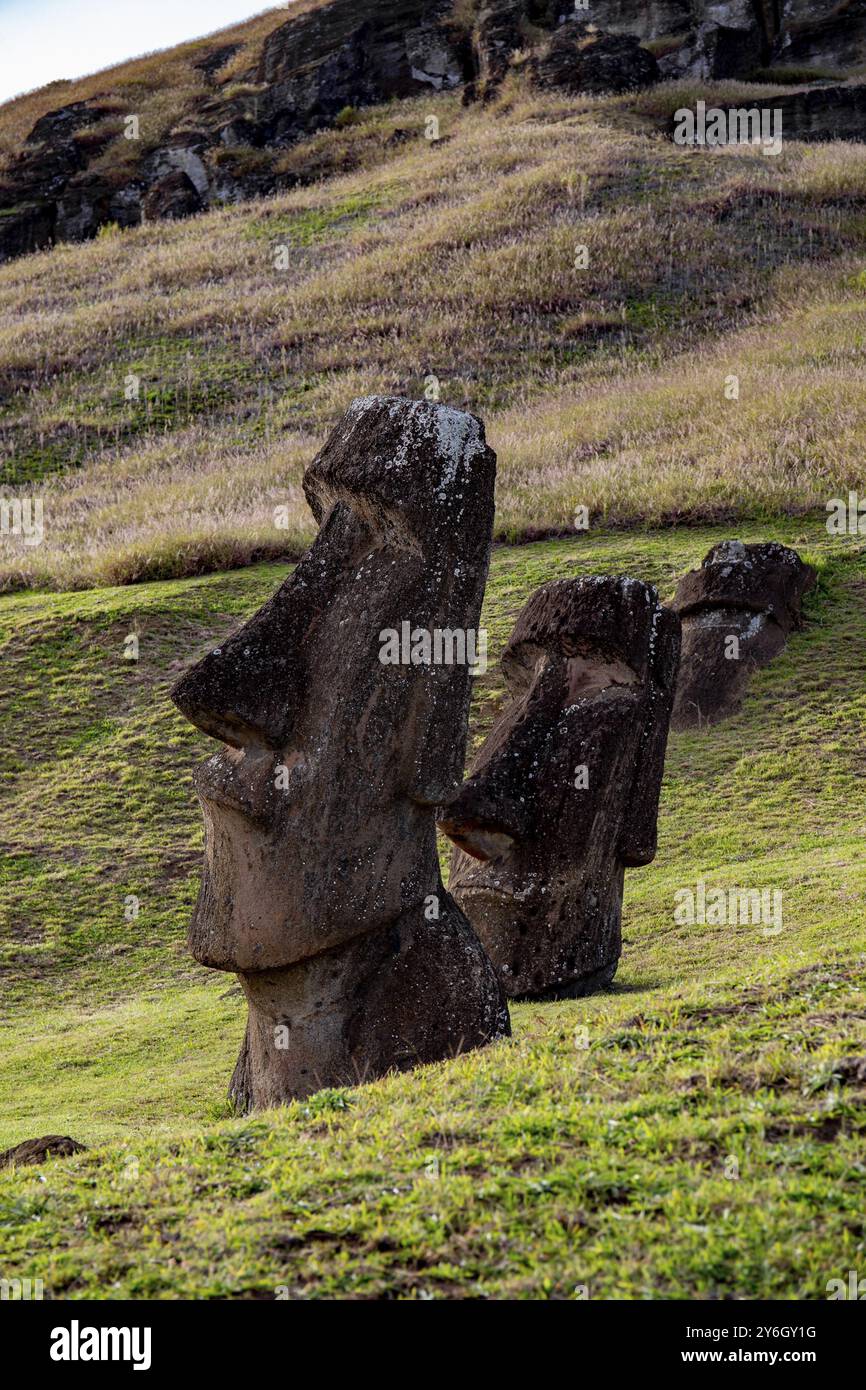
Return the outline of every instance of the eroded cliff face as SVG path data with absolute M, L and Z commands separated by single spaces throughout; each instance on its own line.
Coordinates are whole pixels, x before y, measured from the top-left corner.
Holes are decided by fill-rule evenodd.
M 265 39 L 255 64 L 231 83 L 221 83 L 221 70 L 237 50 L 237 45 L 217 45 L 196 64 L 202 85 L 185 119 L 154 148 L 143 135 L 140 156 L 135 145 L 127 145 L 117 175 L 96 161 L 109 140 L 125 137 L 106 125 L 105 141 L 82 139 L 82 134 L 113 115 L 120 122 L 131 106 L 123 94 L 108 91 L 99 99 L 71 103 L 39 118 L 12 165 L 0 176 L 0 261 L 61 240 L 81 240 L 95 235 L 102 224 L 135 225 L 145 216 L 184 216 L 216 203 L 265 194 L 277 185 L 267 161 L 250 161 L 244 173 L 232 172 L 217 156 L 228 148 L 276 151 L 332 124 L 342 110 L 460 86 L 472 75 L 470 38 L 452 23 L 452 0 L 334 0 L 329 4 L 289 18 Z
M 19 153 L 0 175 L 0 261 L 61 241 L 92 238 L 103 224 L 134 225 L 146 218 L 187 216 L 218 203 L 265 195 L 293 180 L 274 172 L 277 152 L 332 124 L 343 110 L 463 87 L 466 100 L 490 98 L 509 71 L 514 53 L 532 51 L 524 70 L 541 82 L 574 91 L 625 90 L 657 80 L 686 76 L 702 79 L 744 78 L 770 64 L 846 73 L 866 63 L 866 0 L 586 0 L 460 0 L 332 0 L 287 19 L 265 38 L 248 71 L 225 81 L 221 73 L 239 46 L 217 42 L 192 64 L 199 82 L 183 120 L 159 141 L 127 145 L 116 163 L 102 157 L 110 141 L 124 141 L 122 127 L 131 110 L 129 92 L 111 91 L 46 112 L 35 124 Z M 796 134 L 826 138 L 834 134 L 833 95 L 823 88 L 819 129 L 811 117 Z M 839 100 L 854 112 L 853 136 L 859 133 L 860 105 L 842 90 Z M 570 51 L 561 35 L 584 25 Z
M 803 63 L 845 69 L 861 65 L 866 59 L 866 3 L 862 0 L 779 0 L 781 15 L 775 53 L 779 60 L 788 63 Z
M 394 0 L 388 4 L 338 0 L 331 5 L 289 21 L 267 37 L 254 78 L 266 88 L 258 110 L 258 138 L 267 143 L 292 140 L 326 123 L 345 108 L 460 86 L 469 75 L 461 56 L 458 32 L 449 22 L 452 6 L 447 0 Z
M 754 68 L 775 64 L 810 66 L 843 72 L 866 62 L 866 0 L 643 0 L 590 0 L 582 14 L 605 31 L 635 35 L 654 46 L 664 76 L 694 76 L 708 78 L 747 77 Z M 558 14 L 572 13 L 572 5 L 559 5 Z

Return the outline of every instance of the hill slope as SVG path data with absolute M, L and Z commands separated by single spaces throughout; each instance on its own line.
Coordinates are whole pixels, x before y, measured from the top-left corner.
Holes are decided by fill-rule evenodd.
M 378 109 L 295 150 L 333 170 L 349 148 L 363 168 L 272 199 L 40 253 L 0 267 L 0 442 L 7 496 L 44 498 L 45 538 L 37 547 L 7 533 L 0 547 L 0 584 L 64 586 L 193 574 L 254 559 L 297 554 L 311 533 L 298 485 L 304 461 L 353 396 L 370 392 L 425 393 L 483 412 L 500 459 L 498 535 L 509 538 L 570 529 L 577 504 L 603 525 L 809 513 L 856 480 L 864 444 L 864 146 L 787 144 L 777 160 L 748 147 L 685 152 L 653 133 L 661 114 L 689 98 L 683 86 L 655 89 L 638 100 L 541 98 L 518 85 L 495 105 L 464 110 L 454 94 Z M 439 119 L 440 141 L 424 138 L 428 115 Z
M 860 544 L 829 539 L 821 526 L 786 523 L 744 528 L 743 537 L 792 541 L 819 566 L 820 585 L 786 654 L 755 678 L 744 713 L 707 735 L 673 735 L 663 796 L 658 861 L 627 876 L 623 960 L 613 994 L 559 1004 L 516 1006 L 513 1041 L 436 1067 L 241 1120 L 229 1119 L 223 1097 L 243 1027 L 243 1002 L 235 983 L 191 964 L 182 944 L 197 882 L 201 835 L 189 775 L 206 742 L 185 725 L 166 697 L 173 674 L 263 600 L 281 576 L 280 567 L 73 596 L 18 595 L 2 601 L 2 772 L 0 1147 L 41 1131 L 69 1132 L 97 1150 L 0 1176 L 0 1263 L 6 1276 L 42 1277 L 51 1297 L 179 1296 L 474 1296 L 591 1297 L 823 1297 L 827 1280 L 856 1267 L 863 1247 L 864 1018 L 863 845 L 866 810 L 861 792 L 866 563 Z M 656 581 L 664 595 L 724 532 L 715 529 L 551 542 L 496 552 L 484 617 L 496 655 L 522 602 L 541 581 L 557 575 L 625 571 Z M 705 878 L 708 885 L 782 890 L 784 931 L 768 936 L 760 926 L 682 926 L 673 921 L 674 893 Z M 476 692 L 472 735 L 481 738 L 503 693 L 493 664 Z M 123 661 L 124 636 L 140 632 L 139 664 Z M 130 894 L 139 898 L 139 916 L 125 920 Z
M 626 97 L 540 93 L 517 62 L 488 101 L 465 105 L 457 89 L 364 97 L 321 130 L 277 130 L 267 152 L 234 134 L 223 142 L 226 174 L 266 196 L 178 220 L 120 229 L 0 265 L 0 686 L 0 1149 L 38 1133 L 71 1133 L 89 1152 L 0 1175 L 0 1272 L 43 1281 L 49 1297 L 703 1297 L 815 1299 L 862 1261 L 866 1056 L 863 755 L 866 551 L 860 537 L 829 537 L 825 504 L 861 486 L 866 430 L 866 144 L 785 144 L 777 159 L 749 146 L 684 151 L 664 134 L 679 106 L 761 98 L 785 88 L 681 79 Z M 714 542 L 732 536 L 793 544 L 820 572 L 804 629 L 752 683 L 743 713 L 706 733 L 670 737 L 656 862 L 626 875 L 623 960 L 612 992 L 581 1001 L 515 1006 L 513 1040 L 443 1064 L 238 1120 L 224 1098 L 244 1025 L 240 987 L 190 960 L 184 939 L 198 884 L 203 835 L 190 776 L 206 745 L 167 698 L 176 674 L 262 604 L 314 533 L 299 485 L 303 468 L 352 397 L 377 392 L 425 395 L 481 412 L 499 458 L 496 539 L 484 615 L 495 659 L 529 593 L 553 576 L 627 572 L 657 584 L 664 599 Z M 133 94 L 158 142 L 256 107 L 259 70 L 299 80 L 282 10 L 220 35 L 0 109 L 0 179 L 33 125 L 60 105 Z M 782 893 L 783 930 L 677 921 L 675 894 L 699 883 Z M 472 740 L 484 738 L 504 694 L 496 660 L 474 688 Z M 116 111 L 80 135 L 97 163 L 123 173 Z M 668 68 L 698 53 L 691 32 L 644 36 Z M 353 8 L 305 0 L 293 12 L 315 29 Z M 814 62 L 835 21 L 800 29 L 798 60 Z M 42 508 L 40 544 L 17 532 L 15 505 Z M 661 9 L 705 16 L 703 0 Z M 606 16 L 646 10 L 611 0 Z M 551 25 L 557 5 L 528 5 Z

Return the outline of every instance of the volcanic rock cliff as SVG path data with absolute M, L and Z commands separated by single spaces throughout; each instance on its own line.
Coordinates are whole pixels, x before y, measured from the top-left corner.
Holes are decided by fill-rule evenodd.
M 276 154 L 363 106 L 462 87 L 465 100 L 490 99 L 519 54 L 525 71 L 534 81 L 579 92 L 622 91 L 671 77 L 746 78 L 772 65 L 813 69 L 824 86 L 803 88 L 818 95 L 789 104 L 792 118 L 803 108 L 803 138 L 853 138 L 866 126 L 861 86 L 826 87 L 828 75 L 838 74 L 840 84 L 866 62 L 866 0 L 565 0 L 301 0 L 298 11 L 265 35 L 247 69 L 222 75 L 243 45 L 217 36 L 198 45 L 190 67 L 189 95 L 182 120 L 158 135 L 136 128 L 135 85 L 107 87 L 97 95 L 44 111 L 0 173 L 0 261 L 65 240 L 86 240 L 107 223 L 129 226 L 150 218 L 187 216 L 211 205 L 267 194 L 298 179 L 275 169 Z M 116 162 L 104 156 L 117 142 L 128 142 Z M 833 119 L 838 92 L 845 117 L 841 127 Z

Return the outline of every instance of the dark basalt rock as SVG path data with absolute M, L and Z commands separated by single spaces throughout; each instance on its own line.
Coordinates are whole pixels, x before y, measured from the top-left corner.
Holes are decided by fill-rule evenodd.
M 34 202 L 8 208 L 0 208 L 0 262 L 47 247 L 54 242 L 57 211 L 55 203 Z
M 259 129 L 255 122 L 247 115 L 233 115 L 218 127 L 217 134 L 220 143 L 227 146 L 245 145 L 256 147 L 260 142 L 260 134 Z
M 391 0 L 386 6 L 368 0 L 337 0 L 331 5 L 292 18 L 266 38 L 254 80 L 267 87 L 260 107 L 266 143 L 289 142 L 329 124 L 341 110 L 460 85 L 466 75 L 447 22 L 451 8 L 445 0 Z
M 394 630 L 473 630 L 478 621 L 491 543 L 495 460 L 476 417 L 421 401 L 374 398 L 356 401 L 305 474 L 304 491 L 322 530 L 311 549 L 272 599 L 237 632 L 178 681 L 172 699 L 191 722 L 226 745 L 195 774 L 207 830 L 203 885 L 190 929 L 190 950 L 206 966 L 239 973 L 250 1007 L 247 1034 L 230 1091 L 244 1110 L 287 1101 L 323 1087 L 351 1084 L 479 1046 L 509 1032 L 507 1010 L 495 974 L 467 922 L 441 884 L 436 848 L 435 807 L 455 793 L 462 779 L 471 677 L 468 665 L 382 664 L 382 634 Z
M 143 211 L 147 220 L 168 219 L 180 219 L 196 214 L 202 210 L 203 204 L 198 192 L 188 175 L 179 169 L 163 177 L 151 187 L 143 201 Z
M 215 75 L 239 50 L 240 44 L 230 43 L 219 46 L 208 52 L 200 59 L 192 64 L 195 69 L 202 72 L 208 79 L 212 79 Z
M 93 123 L 103 112 L 103 108 L 90 101 L 79 101 L 46 113 L 36 121 L 25 142 L 29 146 L 43 144 L 55 146 L 69 142 L 76 131 Z
M 658 42 L 663 77 L 687 76 L 710 79 L 748 78 L 754 70 L 772 64 L 840 71 L 859 68 L 866 59 L 866 0 L 653 0 L 652 5 L 631 0 L 592 0 L 589 17 L 604 31 L 631 34 L 643 41 Z M 573 6 L 562 4 L 560 18 L 573 10 Z
M 77 142 L 71 139 L 66 142 L 58 142 L 50 146 L 40 145 L 33 147 L 26 145 L 4 177 L 13 181 L 15 189 L 28 192 L 41 198 L 52 197 L 62 191 L 69 179 L 84 169 L 86 164 L 85 152 Z
M 48 113 L 36 122 L 19 154 L 5 173 L 0 188 L 0 263 L 13 257 L 49 246 L 66 235 L 62 199 L 71 182 L 81 175 L 87 163 L 86 152 L 73 138 L 77 130 L 98 120 L 105 110 L 98 102 L 78 102 Z
M 660 73 L 663 78 L 687 76 L 718 79 L 736 76 L 742 77 L 768 61 L 776 30 L 772 0 L 765 4 L 763 0 L 653 0 L 652 4 L 640 3 L 636 0 L 592 0 L 585 17 L 603 32 L 615 36 L 630 36 L 644 43 L 658 44 Z M 562 4 L 558 12 L 560 21 L 574 18 L 574 6 Z
M 699 569 L 686 574 L 679 582 L 672 606 L 680 615 L 683 627 L 682 657 L 672 721 L 674 728 L 682 729 L 717 722 L 738 711 L 751 673 L 769 662 L 783 650 L 790 632 L 801 625 L 802 599 L 815 585 L 815 571 L 792 550 L 775 542 L 748 545 L 728 540 L 710 550 Z
M 147 187 L 151 187 L 177 171 L 186 175 L 195 189 L 203 206 L 209 202 L 211 169 L 206 161 L 211 142 L 215 145 L 219 138 L 219 133 L 187 127 L 182 127 L 171 131 L 163 144 L 148 154 L 142 162 L 141 168 Z
M 866 140 L 866 84 L 858 82 L 810 87 L 804 87 L 792 92 L 783 92 L 768 98 L 759 98 L 738 104 L 752 108 L 781 111 L 781 131 L 784 139 L 817 142 L 836 140 L 861 142 Z
M 68 1157 L 76 1153 L 86 1151 L 86 1146 L 67 1136 L 50 1135 L 42 1137 L 26 1140 L 0 1154 L 0 1169 L 13 1166 L 36 1165 L 50 1158 Z
M 727 4 L 720 6 L 705 5 L 698 18 L 695 66 L 701 75 L 714 80 L 721 80 L 745 76 L 769 60 L 771 43 L 767 33 L 767 18 L 759 12 L 772 8 L 754 0 L 728 0 Z
M 665 78 L 749 79 L 759 67 L 813 67 L 816 78 L 830 75 L 834 85 L 804 88 L 756 103 L 782 108 L 784 136 L 804 140 L 865 138 L 864 86 L 846 77 L 866 65 L 866 0 L 606 0 L 595 0 L 576 16 L 573 0 L 491 0 L 456 12 L 451 0 L 332 0 L 306 12 L 292 13 L 267 36 L 248 67 L 228 82 L 224 64 L 243 49 L 236 43 L 205 47 L 192 62 L 194 83 L 184 121 L 195 129 L 176 130 L 157 151 L 144 142 L 123 150 L 123 190 L 110 190 L 110 156 L 96 163 L 102 145 L 118 137 L 117 124 L 102 118 L 127 111 L 127 99 L 109 90 L 86 101 L 70 102 L 41 116 L 0 180 L 0 262 L 55 241 L 90 238 L 106 221 L 128 226 L 140 221 L 142 199 L 152 186 L 179 169 L 193 182 L 203 207 L 260 196 L 333 171 L 318 151 L 292 161 L 295 172 L 285 172 L 278 152 L 332 126 L 342 110 L 462 87 L 464 104 L 495 96 L 518 49 L 526 57 L 518 66 L 544 86 L 575 93 L 625 92 Z M 339 157 L 345 170 L 357 166 L 350 146 Z M 249 156 L 259 150 L 270 152 L 270 161 Z
M 138 225 L 141 219 L 142 188 L 138 184 L 119 188 L 103 177 L 86 172 L 70 180 L 57 202 L 56 235 L 58 240 L 80 241 L 89 239 L 96 235 L 100 227 L 109 222 L 123 227 Z
M 779 63 L 796 65 L 807 64 L 827 68 L 844 70 L 862 65 L 866 51 L 866 0 L 784 0 L 784 22 L 776 29 L 774 55 Z
M 578 93 L 621 92 L 650 85 L 661 78 L 656 58 L 632 36 L 601 33 L 593 26 L 573 21 L 559 29 L 550 41 L 545 52 L 530 64 L 531 74 L 538 85 Z
M 472 36 L 472 47 L 476 89 L 479 95 L 488 94 L 499 85 L 509 70 L 512 54 L 526 46 L 522 25 L 526 17 L 526 5 L 523 0 L 496 0 L 479 12 Z
M 654 588 L 632 578 L 597 578 L 553 581 L 536 592 L 520 614 L 502 659 L 510 699 L 473 763 L 461 792 L 440 813 L 440 827 L 455 843 L 449 890 L 476 930 L 508 994 L 520 998 L 576 997 L 606 986 L 613 979 L 621 951 L 621 904 L 625 868 L 649 863 L 656 853 L 657 811 L 680 646 L 679 618 L 660 604 Z

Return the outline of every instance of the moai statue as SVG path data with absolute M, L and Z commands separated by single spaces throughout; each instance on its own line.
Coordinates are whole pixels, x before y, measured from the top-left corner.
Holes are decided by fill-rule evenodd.
M 815 571 L 792 550 L 776 542 L 748 545 L 735 540 L 721 543 L 709 551 L 700 568 L 685 575 L 678 584 L 672 606 L 680 615 L 683 627 L 682 660 L 672 719 L 674 729 L 682 729 L 717 722 L 739 710 L 751 672 L 773 660 L 784 649 L 790 630 L 801 625 L 802 598 L 815 585 Z
M 324 1087 L 353 1084 L 478 1047 L 509 1032 L 508 1008 L 493 969 L 465 919 L 443 887 L 437 860 L 435 808 L 459 787 L 463 770 L 472 672 L 457 639 L 475 636 L 489 560 L 496 464 L 479 419 L 419 400 L 371 398 L 355 402 L 304 475 L 304 491 L 321 529 L 316 541 L 283 586 L 242 628 L 178 680 L 172 698 L 189 720 L 224 745 L 194 775 L 207 829 L 203 882 L 189 933 L 192 953 L 205 966 L 238 973 L 249 1005 L 248 1027 L 229 1092 L 241 1110 L 291 1101 Z
M 509 996 L 540 999 L 578 997 L 610 984 L 621 954 L 621 906 L 625 868 L 650 863 L 656 852 L 658 806 L 680 643 L 680 619 L 660 605 L 655 589 L 631 578 L 595 577 L 553 581 L 535 592 L 521 612 L 501 661 L 511 698 L 474 761 L 460 794 L 440 812 L 440 827 L 455 843 L 449 888 L 482 941 Z

